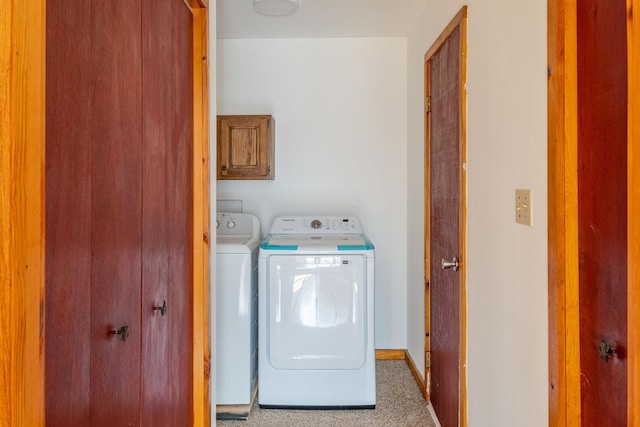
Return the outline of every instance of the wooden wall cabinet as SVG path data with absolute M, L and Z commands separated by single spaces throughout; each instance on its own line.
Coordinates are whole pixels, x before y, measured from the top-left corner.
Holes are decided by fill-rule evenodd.
M 274 119 L 269 115 L 218 115 L 217 120 L 217 180 L 271 180 L 275 179 L 274 166 L 274 140 L 275 130 Z

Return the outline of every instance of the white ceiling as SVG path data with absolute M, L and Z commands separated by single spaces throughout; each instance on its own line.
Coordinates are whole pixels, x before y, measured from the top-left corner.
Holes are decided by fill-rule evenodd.
M 217 38 L 303 38 L 360 37 L 386 37 L 405 36 L 411 31 L 428 0 L 299 0 L 300 8 L 294 15 L 280 17 L 263 16 L 253 11 L 252 0 L 217 0 Z

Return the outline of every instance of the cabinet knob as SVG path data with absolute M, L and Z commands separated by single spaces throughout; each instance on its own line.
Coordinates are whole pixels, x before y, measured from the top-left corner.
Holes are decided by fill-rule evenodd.
M 608 362 L 610 358 L 612 358 L 616 356 L 616 349 L 608 344 L 603 340 L 601 340 L 601 342 L 598 348 L 599 352 L 599 357 L 606 362 Z
M 227 170 L 227 166 L 226 165 L 222 165 L 221 168 L 222 171 L 226 171 Z
M 113 335 L 117 335 L 119 340 L 123 342 L 125 342 L 129 335 L 129 328 L 127 324 L 124 324 L 124 325 L 116 330 L 112 330 L 111 333 Z
M 162 316 L 164 316 L 165 315 L 167 311 L 167 307 L 166 300 L 164 300 L 162 306 L 158 306 L 154 307 L 154 311 L 159 311 Z

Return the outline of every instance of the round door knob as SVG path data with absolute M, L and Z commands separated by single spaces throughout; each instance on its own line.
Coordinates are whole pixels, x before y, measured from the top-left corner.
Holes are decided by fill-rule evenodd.
M 441 266 L 443 270 L 451 268 L 453 271 L 457 271 L 459 267 L 459 261 L 455 255 L 451 261 L 443 259 L 441 261 Z

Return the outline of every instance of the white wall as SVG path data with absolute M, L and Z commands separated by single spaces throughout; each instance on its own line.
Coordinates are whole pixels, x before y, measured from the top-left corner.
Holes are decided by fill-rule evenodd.
M 546 3 L 527 0 L 468 0 L 467 158 L 468 190 L 466 279 L 468 304 L 468 417 L 470 426 L 546 426 L 548 413 L 547 395 L 548 355 L 547 289 L 546 46 Z M 408 348 L 417 365 L 423 365 L 424 336 L 422 329 L 424 291 L 423 286 L 423 177 L 424 133 L 421 113 L 423 106 L 423 55 L 463 5 L 461 1 L 427 0 L 425 12 L 408 41 L 408 146 L 407 151 L 408 229 L 420 231 L 408 234 L 407 251 L 409 255 L 407 276 Z M 533 189 L 533 227 L 519 225 L 514 222 L 514 191 L 517 187 Z
M 218 114 L 273 114 L 275 121 L 276 142 L 275 181 L 218 181 L 217 199 L 243 199 L 245 211 L 256 214 L 261 220 L 263 233 L 267 232 L 274 217 L 287 214 L 347 214 L 359 217 L 376 248 L 375 348 L 406 349 L 406 222 L 407 210 L 406 189 L 406 107 L 406 38 L 351 38 L 347 39 L 256 39 L 218 40 L 218 57 L 217 96 Z

